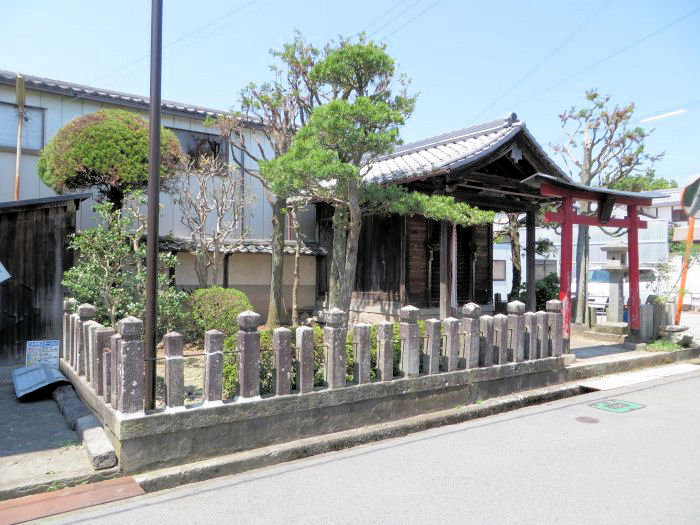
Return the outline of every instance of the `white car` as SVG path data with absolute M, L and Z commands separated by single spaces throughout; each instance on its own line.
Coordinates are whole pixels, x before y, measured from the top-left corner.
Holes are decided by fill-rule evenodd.
M 599 312 L 607 308 L 609 295 L 610 277 L 610 272 L 605 269 L 593 269 L 588 271 L 588 305 L 595 307 Z M 639 286 L 640 304 L 645 304 L 649 296 L 655 294 L 658 289 L 659 274 L 654 268 L 639 268 Z M 627 304 L 629 296 L 629 278 L 626 272 L 623 281 L 624 304 Z

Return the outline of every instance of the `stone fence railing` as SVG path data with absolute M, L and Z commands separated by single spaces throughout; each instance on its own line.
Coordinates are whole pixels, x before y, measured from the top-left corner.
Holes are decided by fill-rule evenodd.
M 563 352 L 561 301 L 554 300 L 547 302 L 547 311 L 525 312 L 525 304 L 515 301 L 507 304 L 508 315 L 481 315 L 481 308 L 473 302 L 463 306 L 463 319 L 427 319 L 422 345 L 418 326 L 419 309 L 409 305 L 400 310 L 400 337 L 401 347 L 399 367 L 401 377 L 412 378 L 422 374 L 431 375 L 467 369 L 489 367 L 560 356 Z M 101 401 L 115 411 L 127 414 L 142 412 L 144 408 L 144 360 L 143 322 L 133 316 L 120 320 L 117 331 L 94 321 L 95 308 L 88 304 L 77 305 L 69 298 L 64 304 L 62 357 L 64 365 L 72 369 L 73 375 L 84 381 Z M 346 377 L 347 314 L 340 310 L 332 309 L 325 312 L 323 373 L 328 390 L 371 383 L 371 325 L 360 323 L 354 325 L 354 360 L 353 383 L 347 384 Z M 273 331 L 274 366 L 273 375 L 273 392 L 274 396 L 303 395 L 319 389 L 314 387 L 314 343 L 312 327 L 301 327 L 296 330 L 296 353 L 292 352 L 291 330 L 279 327 Z M 247 310 L 238 316 L 237 352 L 239 399 L 250 401 L 260 397 L 260 315 Z M 169 408 L 184 407 L 184 378 L 183 337 L 176 332 L 164 335 L 165 384 L 166 388 L 165 405 Z M 205 368 L 203 393 L 205 404 L 222 400 L 224 334 L 216 330 L 206 331 L 204 342 Z M 376 382 L 393 381 L 394 377 L 393 323 L 384 322 L 377 324 L 377 357 Z M 296 363 L 296 390 L 292 391 L 292 371 Z

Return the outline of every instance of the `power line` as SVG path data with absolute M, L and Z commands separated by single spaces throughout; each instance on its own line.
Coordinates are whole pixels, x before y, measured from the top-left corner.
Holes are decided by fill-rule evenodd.
M 545 93 L 558 86 L 582 74 L 613 58 L 635 46 L 651 38 L 659 33 L 684 20 L 698 12 L 700 8 L 696 8 L 669 23 L 626 46 L 600 60 L 573 74 L 557 82 L 510 106 L 512 108 L 529 101 L 538 96 Z M 508 110 L 508 108 L 504 108 L 499 114 Z
M 442 2 L 442 0 L 438 0 L 432 4 L 428 7 L 409 20 L 381 39 L 381 43 L 382 42 L 400 30 L 404 27 L 412 22 L 425 13 L 430 10 L 438 4 Z
M 569 42 L 588 25 L 601 13 L 612 4 L 613 0 L 607 0 L 600 8 L 581 23 L 560 42 L 541 60 L 514 83 L 504 92 L 494 100 L 485 108 L 481 112 L 474 116 L 472 120 L 475 121 L 493 107 L 504 98 L 520 86 L 525 80 L 531 76 L 553 57 Z
M 379 28 L 369 35 L 371 37 L 375 35 L 391 24 L 416 5 L 420 2 L 420 0 L 416 0 L 413 4 L 409 5 L 406 9 L 403 10 L 397 15 Z
M 401 4 L 405 2 L 407 0 L 400 0 L 397 2 L 391 7 L 378 17 L 376 18 L 362 29 L 361 32 L 365 32 L 368 28 L 372 26 L 387 15 L 388 14 Z
M 207 23 L 179 37 L 165 45 L 163 49 L 169 48 L 197 33 L 239 12 L 245 8 L 257 2 L 259 0 L 252 0 L 231 11 L 226 13 Z M 150 55 L 143 56 L 115 69 L 108 73 L 90 82 L 88 85 L 91 85 L 115 74 L 136 64 L 148 59 Z M 143 69 L 143 66 L 127 74 L 111 81 L 113 83 L 128 77 Z M 82 98 L 89 93 L 84 93 L 69 100 L 71 102 Z M 218 29 L 219 30 L 229 26 L 228 25 Z M 210 33 L 209 36 L 214 33 Z

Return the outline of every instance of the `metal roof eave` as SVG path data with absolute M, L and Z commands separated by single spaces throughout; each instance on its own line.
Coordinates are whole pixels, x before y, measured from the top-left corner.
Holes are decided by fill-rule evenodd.
M 640 201 L 645 201 L 651 199 L 668 197 L 668 195 L 657 191 L 641 192 L 634 192 L 587 186 L 579 183 L 574 182 L 569 179 L 565 180 L 542 173 L 537 173 L 521 181 L 525 185 L 539 189 L 544 182 L 561 188 L 590 193 L 602 196 L 618 197 Z

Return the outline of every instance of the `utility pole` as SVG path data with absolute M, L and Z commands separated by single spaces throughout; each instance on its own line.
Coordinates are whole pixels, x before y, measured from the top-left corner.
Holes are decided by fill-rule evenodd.
M 160 161 L 161 85 L 162 53 L 162 0 L 152 0 L 151 31 L 150 101 L 149 124 L 149 168 L 148 185 L 146 287 L 145 336 L 145 409 L 155 409 L 156 360 L 157 297 L 159 213 Z
M 15 201 L 19 200 L 20 196 L 20 169 L 21 161 L 22 139 L 22 129 L 24 118 L 25 94 L 25 82 L 23 77 L 18 74 L 16 78 L 16 98 L 18 114 L 16 153 L 16 168 L 15 173 L 14 196 Z

